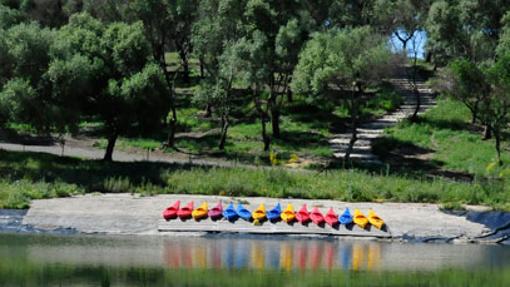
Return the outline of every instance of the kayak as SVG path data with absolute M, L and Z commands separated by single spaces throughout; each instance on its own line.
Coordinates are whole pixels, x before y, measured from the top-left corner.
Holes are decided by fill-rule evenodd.
M 234 204 L 231 202 L 223 212 L 223 217 L 227 219 L 229 221 L 233 221 L 237 219 L 239 217 L 234 207 Z
M 385 223 L 371 208 L 368 213 L 368 220 L 370 224 L 379 229 L 381 229 L 384 225 Z
M 247 221 L 251 221 L 251 212 L 247 209 L 240 203 L 239 203 L 236 211 L 239 217 Z
M 324 217 L 323 215 L 317 207 L 314 207 L 310 213 L 310 218 L 312 222 L 318 225 L 320 225 L 324 223 Z
M 281 207 L 280 203 L 277 203 L 275 207 L 267 212 L 266 217 L 267 215 L 268 220 L 272 221 L 276 221 L 280 219 L 281 212 Z
M 296 219 L 296 215 L 292 204 L 288 204 L 286 208 L 280 215 L 281 219 L 285 222 L 290 223 Z
M 178 199 L 176 202 L 164 210 L 162 214 L 164 219 L 167 220 L 174 219 L 177 217 L 177 213 L 179 209 L 180 205 L 180 201 Z
M 367 226 L 368 222 L 368 220 L 366 216 L 358 209 L 355 209 L 354 212 L 353 218 L 353 222 L 363 229 Z
M 339 216 L 339 222 L 342 224 L 347 225 L 352 223 L 353 221 L 352 215 L 351 214 L 349 208 L 346 208 L 342 215 Z
M 203 202 L 199 207 L 192 211 L 192 217 L 196 220 L 200 220 L 206 218 L 208 215 L 208 206 L 207 202 Z
M 222 203 L 223 202 L 219 201 L 218 204 L 209 210 L 208 215 L 212 220 L 216 220 L 222 217 L 223 210 Z
M 258 208 L 253 211 L 252 213 L 252 217 L 254 220 L 254 224 L 256 225 L 265 220 L 266 218 L 266 211 L 265 207 L 263 203 L 261 203 Z
M 310 214 L 307 209 L 307 205 L 305 204 L 304 204 L 301 209 L 297 212 L 296 217 L 299 222 L 303 224 L 305 224 L 309 222 L 310 220 Z
M 338 215 L 334 212 L 333 208 L 330 208 L 326 214 L 324 218 L 325 222 L 331 226 L 338 224 Z
M 182 219 L 187 219 L 191 217 L 193 209 L 194 204 L 193 201 L 191 201 L 185 206 L 180 208 L 177 213 L 177 216 Z

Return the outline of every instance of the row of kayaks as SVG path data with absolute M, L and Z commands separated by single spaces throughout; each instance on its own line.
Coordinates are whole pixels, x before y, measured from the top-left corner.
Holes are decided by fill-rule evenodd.
M 195 208 L 193 200 L 182 207 L 179 199 L 163 211 L 163 216 L 165 220 L 169 220 L 179 218 L 184 220 L 192 218 L 198 221 L 207 218 L 214 220 L 218 220 L 222 218 L 232 222 L 240 218 L 241 219 L 258 224 L 266 220 L 273 222 L 279 221 L 283 221 L 287 223 L 292 223 L 296 221 L 303 224 L 313 223 L 319 225 L 327 224 L 331 226 L 336 226 L 340 224 L 347 225 L 355 224 L 362 228 L 366 228 L 369 224 L 379 229 L 383 228 L 385 222 L 371 208 L 366 216 L 357 207 L 352 214 L 350 209 L 346 208 L 342 214 L 338 214 L 331 208 L 324 215 L 316 206 L 309 211 L 306 203 L 296 212 L 292 204 L 288 204 L 284 210 L 278 202 L 272 209 L 266 211 L 265 205 L 261 204 L 253 211 L 248 210 L 242 203 L 238 203 L 236 207 L 232 202 L 224 209 L 221 200 L 213 207 L 209 209 L 207 202 L 203 202 L 199 207 Z

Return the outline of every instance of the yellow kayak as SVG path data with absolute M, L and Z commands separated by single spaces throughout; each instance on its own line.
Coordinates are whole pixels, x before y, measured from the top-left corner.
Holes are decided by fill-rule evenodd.
M 286 208 L 281 214 L 280 216 L 283 221 L 289 223 L 295 220 L 296 215 L 295 214 L 292 204 L 288 204 Z
M 262 204 L 264 203 L 260 204 L 258 208 L 252 212 L 252 217 L 254 220 L 259 222 L 265 219 L 266 215 L 266 210 L 264 204 Z
M 381 229 L 384 225 L 385 223 L 371 208 L 368 213 L 368 220 L 370 224 L 379 229 Z
M 353 222 L 363 229 L 367 226 L 368 222 L 368 220 L 366 216 L 358 209 L 355 209 L 354 211 L 353 218 Z
M 192 217 L 196 220 L 200 220 L 206 218 L 208 213 L 208 206 L 207 202 L 203 202 L 199 207 L 192 211 Z

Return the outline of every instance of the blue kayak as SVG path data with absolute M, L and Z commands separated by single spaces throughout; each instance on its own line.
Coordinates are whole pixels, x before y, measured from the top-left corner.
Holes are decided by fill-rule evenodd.
M 227 219 L 229 221 L 233 221 L 237 219 L 238 217 L 238 215 L 236 211 L 232 202 L 228 205 L 228 206 L 223 212 L 223 217 Z
M 251 216 L 252 218 L 251 212 L 247 209 L 240 203 L 239 203 L 236 211 L 238 216 L 243 219 L 247 221 L 251 221 Z
M 281 212 L 282 212 L 280 203 L 277 203 L 277 204 L 273 209 L 269 210 L 266 214 L 267 219 L 270 221 L 275 221 L 280 219 L 280 216 Z
M 342 224 L 347 225 L 352 223 L 353 222 L 353 218 L 350 212 L 349 208 L 346 208 L 344 212 L 339 217 L 339 222 Z

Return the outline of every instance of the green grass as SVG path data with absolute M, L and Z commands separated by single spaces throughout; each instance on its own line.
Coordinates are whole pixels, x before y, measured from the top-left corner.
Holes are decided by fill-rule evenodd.
M 46 154 L 0 151 L 0 175 L 3 179 L 0 185 L 0 208 L 26 208 L 31 199 L 54 197 L 86 192 L 128 192 L 146 195 L 169 193 L 239 196 L 258 196 L 288 198 L 333 199 L 348 201 L 405 202 L 412 202 L 484 204 L 503 209 L 510 209 L 510 185 L 500 181 L 494 184 L 480 183 L 458 183 L 440 179 L 431 180 L 407 178 L 402 176 L 357 170 L 339 170 L 326 173 L 287 171 L 283 169 L 243 168 L 202 168 L 186 166 L 144 162 L 130 163 L 112 163 L 55 156 Z
M 381 141 L 379 145 L 374 148 L 383 157 L 390 151 L 405 146 L 417 147 L 428 150 L 432 154 L 432 159 L 441 169 L 471 174 L 479 177 L 490 176 L 492 164 L 496 159 L 496 153 L 493 140 L 483 140 L 481 130 L 475 130 L 470 123 L 471 116 L 469 110 L 462 104 L 450 99 L 440 99 L 436 107 L 429 111 L 416 123 L 407 121 L 387 130 L 387 138 Z M 510 163 L 510 153 L 503 151 L 503 162 Z M 508 142 L 503 142 L 503 150 L 508 150 L 509 146 Z

